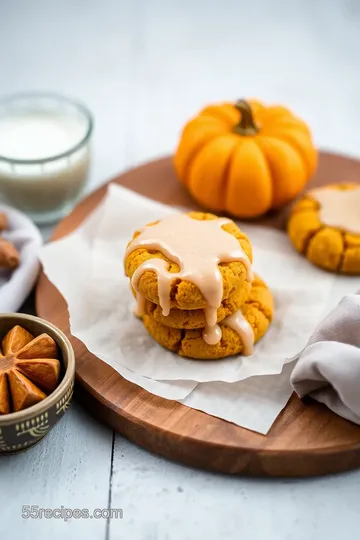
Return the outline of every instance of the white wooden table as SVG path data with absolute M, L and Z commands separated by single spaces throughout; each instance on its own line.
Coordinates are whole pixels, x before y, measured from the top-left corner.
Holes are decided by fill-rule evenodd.
M 119 171 L 156 156 L 172 152 L 182 123 L 206 102 L 248 96 L 260 97 L 269 102 L 284 101 L 312 124 L 317 141 L 322 147 L 360 156 L 360 3 L 356 0 L 268 0 L 246 2 L 238 0 L 102 0 L 0 0 L 0 95 L 27 90 L 51 90 L 75 96 L 87 103 L 95 115 L 94 158 L 91 187 L 98 185 Z M 350 540 L 359 539 L 360 471 L 324 479 L 273 481 L 226 477 L 193 470 L 164 460 L 132 445 L 110 429 L 97 423 L 76 402 L 62 421 L 37 447 L 24 454 L 0 459 L 0 538 L 9 540 L 28 539 L 109 539 L 184 540 L 194 538 L 264 540 L 335 540 L 341 537 Z M 23 505 L 37 505 L 41 508 L 95 509 L 122 508 L 124 519 L 25 519 L 21 517 Z

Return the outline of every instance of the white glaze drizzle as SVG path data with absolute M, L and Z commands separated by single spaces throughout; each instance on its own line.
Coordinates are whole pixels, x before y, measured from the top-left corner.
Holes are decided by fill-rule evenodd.
M 254 332 L 252 327 L 243 314 L 240 309 L 229 316 L 225 318 L 222 324 L 230 328 L 236 332 L 242 340 L 243 346 L 243 355 L 251 355 L 253 351 L 254 339 Z
M 309 195 L 318 202 L 320 206 L 319 215 L 320 221 L 325 225 L 343 230 L 355 234 L 360 234 L 360 188 L 341 190 L 327 187 L 310 190 Z
M 175 278 L 190 281 L 198 287 L 208 304 L 205 310 L 206 327 L 203 332 L 203 337 L 206 343 L 214 345 L 221 340 L 221 330 L 217 324 L 217 311 L 221 304 L 223 293 L 223 282 L 221 273 L 218 265 L 222 262 L 242 261 L 246 269 L 248 281 L 252 281 L 253 277 L 250 261 L 234 236 L 224 230 L 222 226 L 232 222 L 225 218 L 202 221 L 194 219 L 186 214 L 177 214 L 164 219 L 156 224 L 142 228 L 139 235 L 131 242 L 126 251 L 126 258 L 135 250 L 141 248 L 160 251 L 170 260 L 178 264 L 180 270 L 176 273 L 168 272 L 167 267 L 168 263 L 164 260 L 159 258 L 153 258 L 146 261 L 137 268 L 132 277 L 131 282 L 137 293 L 137 306 L 136 313 L 141 317 L 144 309 L 143 299 L 138 289 L 139 280 L 145 271 L 154 271 L 157 276 L 159 303 L 164 316 L 168 316 L 171 308 L 170 295 L 171 284 Z

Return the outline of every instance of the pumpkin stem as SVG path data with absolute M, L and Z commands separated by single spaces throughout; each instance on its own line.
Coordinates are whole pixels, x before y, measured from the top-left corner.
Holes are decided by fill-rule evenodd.
M 241 116 L 240 122 L 234 127 L 234 132 L 242 136 L 252 136 L 258 133 L 259 129 L 254 120 L 253 115 L 251 108 L 249 104 L 246 100 L 242 99 L 235 102 L 235 108 L 240 112 Z

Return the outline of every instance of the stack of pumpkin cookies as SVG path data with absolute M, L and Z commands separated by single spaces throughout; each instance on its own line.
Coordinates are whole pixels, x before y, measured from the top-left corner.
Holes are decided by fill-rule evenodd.
M 259 276 L 252 274 L 252 246 L 247 236 L 229 219 L 219 218 L 213 214 L 194 212 L 187 214 L 178 214 L 150 224 L 135 232 L 127 248 L 124 261 L 126 275 L 130 278 L 132 290 L 137 301 L 136 314 L 140 317 L 147 331 L 161 346 L 182 356 L 195 359 L 217 359 L 240 354 L 250 355 L 253 351 L 253 346 L 267 331 L 273 316 L 273 299 L 269 289 Z

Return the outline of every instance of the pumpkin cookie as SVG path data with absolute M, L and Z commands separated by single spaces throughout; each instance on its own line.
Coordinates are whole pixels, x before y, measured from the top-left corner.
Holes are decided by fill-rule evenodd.
M 162 346 L 185 357 L 196 359 L 218 359 L 244 353 L 244 341 L 241 337 L 238 332 L 228 326 L 229 317 L 221 322 L 219 326 L 222 332 L 222 339 L 215 345 L 209 345 L 202 339 L 202 329 L 183 330 L 166 326 L 157 321 L 152 312 L 145 314 L 142 319 L 145 327 L 151 336 Z M 267 286 L 260 278 L 255 278 L 249 298 L 245 303 L 241 309 L 243 319 L 249 326 L 253 333 L 253 341 L 256 343 L 267 331 L 273 316 L 273 298 Z
M 205 311 L 202 309 L 191 310 L 171 309 L 168 316 L 164 316 L 162 313 L 161 307 L 156 304 L 146 300 L 145 307 L 145 312 L 152 315 L 157 322 L 169 327 L 181 329 L 192 329 L 203 328 L 206 326 Z M 229 298 L 224 299 L 217 311 L 217 321 L 218 323 L 239 309 L 249 297 L 251 286 L 250 282 L 246 282 L 241 286 Z M 256 284 L 257 280 L 255 279 L 253 283 Z
M 293 207 L 288 223 L 288 234 L 291 241 L 297 251 L 302 254 L 313 264 L 329 271 L 347 274 L 360 275 L 360 186 L 356 184 L 336 184 L 310 191 L 300 200 Z
M 208 303 L 197 285 L 185 279 L 180 279 L 175 274 L 179 273 L 181 267 L 161 249 L 150 249 L 146 247 L 138 247 L 131 252 L 131 245 L 139 236 L 141 232 L 137 230 L 128 246 L 129 253 L 125 258 L 125 272 L 128 277 L 132 278 L 137 269 L 144 263 L 161 259 L 165 261 L 166 272 L 175 275 L 170 284 L 168 295 L 168 300 L 170 308 L 190 310 L 203 309 L 208 307 Z M 229 299 L 239 288 L 244 287 L 244 299 L 246 296 L 249 288 L 248 269 L 245 261 L 239 260 L 230 260 L 230 262 L 220 262 L 218 266 L 223 284 L 222 300 Z M 142 272 L 136 285 L 137 291 L 146 299 L 160 306 L 157 272 L 151 269 Z M 242 252 L 248 263 L 252 263 L 252 248 L 247 236 L 230 219 L 220 227 L 236 239 L 237 249 Z M 198 212 L 192 212 L 186 215 L 194 220 L 203 221 L 218 220 L 216 215 Z M 147 228 L 157 225 L 160 221 L 150 224 Z M 183 230 L 177 230 L 175 234 L 181 235 Z

